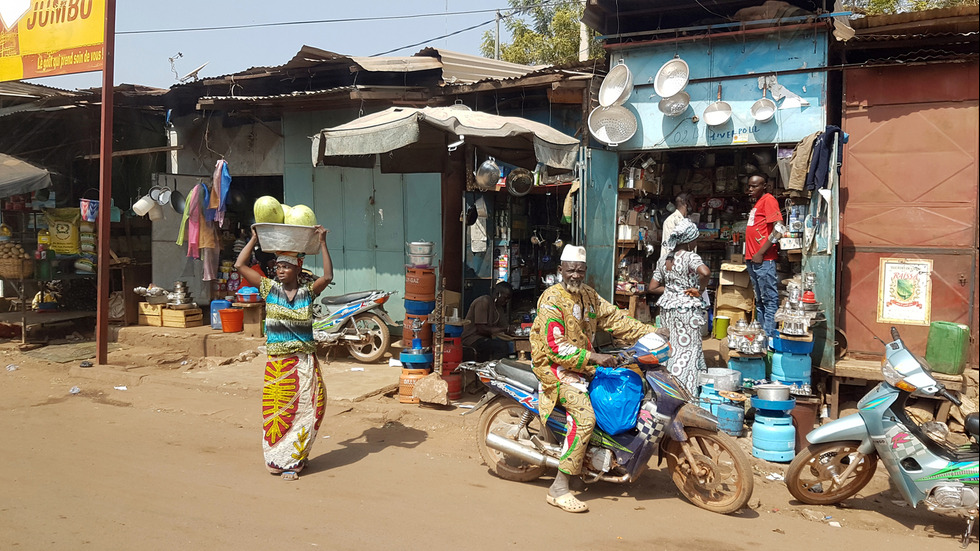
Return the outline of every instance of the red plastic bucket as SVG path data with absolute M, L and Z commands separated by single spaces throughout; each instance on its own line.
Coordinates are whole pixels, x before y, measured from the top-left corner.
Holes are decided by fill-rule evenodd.
M 219 314 L 221 321 L 222 332 L 227 333 L 235 333 L 243 331 L 244 319 L 244 310 L 236 308 L 228 308 L 219 310 Z

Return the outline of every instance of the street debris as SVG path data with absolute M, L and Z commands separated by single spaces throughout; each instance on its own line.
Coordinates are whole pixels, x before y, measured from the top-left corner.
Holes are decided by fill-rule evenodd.
M 15 364 L 9 364 L 6 366 L 6 370 L 9 371 L 15 371 L 19 369 L 19 366 Z
M 362 372 L 365 371 L 365 368 L 361 367 L 352 367 L 351 366 L 350 371 L 358 371 Z
M 122 385 L 120 386 L 114 386 L 114 389 L 117 390 L 124 391 L 128 390 L 127 386 Z
M 784 476 L 778 473 L 770 473 L 764 477 L 768 480 L 773 481 L 784 481 Z
M 74 395 L 79 394 L 81 391 L 80 387 L 74 386 L 70 388 L 69 392 Z

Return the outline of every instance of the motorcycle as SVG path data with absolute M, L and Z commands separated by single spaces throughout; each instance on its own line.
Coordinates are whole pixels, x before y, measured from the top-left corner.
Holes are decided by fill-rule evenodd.
M 382 357 L 391 343 L 389 327 L 395 325 L 383 305 L 395 292 L 372 290 L 351 293 L 339 296 L 322 297 L 314 305 L 313 338 L 316 343 L 327 347 L 336 346 L 346 346 L 351 356 L 363 363 L 374 363 Z
M 880 457 L 894 484 L 909 505 L 914 508 L 922 501 L 930 511 L 961 514 L 969 518 L 961 545 L 966 548 L 978 510 L 978 440 L 978 413 L 970 413 L 965 420 L 966 431 L 973 441 L 968 445 L 957 448 L 946 441 L 943 423 L 930 423 L 921 427 L 906 414 L 905 403 L 910 396 L 938 396 L 960 406 L 960 401 L 932 376 L 927 363 L 913 355 L 906 347 L 894 326 L 891 330 L 892 342 L 886 344 L 881 369 L 885 379 L 860 400 L 857 412 L 818 427 L 807 435 L 810 445 L 792 460 L 785 478 L 788 489 L 795 498 L 806 504 L 834 504 L 854 495 L 872 479 Z M 932 438 L 927 432 L 939 432 Z
M 635 482 L 646 469 L 653 454 L 658 454 L 658 466 L 666 460 L 673 482 L 685 497 L 699 507 L 723 514 L 731 513 L 745 506 L 753 492 L 753 475 L 748 458 L 733 438 L 718 430 L 717 418 L 701 408 L 678 381 L 658 366 L 666 358 L 667 341 L 651 333 L 631 347 L 616 354 L 618 367 L 639 367 L 643 374 L 643 397 L 634 428 L 615 435 L 604 432 L 597 423 L 588 447 L 581 477 L 587 483 L 597 482 L 628 483 Z M 459 368 L 473 372 L 488 391 L 467 415 L 483 408 L 479 422 L 478 443 L 480 455 L 494 474 L 507 480 L 525 482 L 539 478 L 549 469 L 558 470 L 561 442 L 567 430 L 565 409 L 557 405 L 543 425 L 538 414 L 538 381 L 529 364 L 506 359 L 483 363 L 465 362 Z

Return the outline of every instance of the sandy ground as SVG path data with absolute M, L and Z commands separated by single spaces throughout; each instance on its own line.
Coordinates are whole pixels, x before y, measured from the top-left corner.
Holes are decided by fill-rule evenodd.
M 880 468 L 872 484 L 841 507 L 804 506 L 794 501 L 782 483 L 766 476 L 783 473 L 787 465 L 753 459 L 756 485 L 750 508 L 726 517 L 696 508 L 678 495 L 665 471 L 653 468 L 631 486 L 599 483 L 578 488 L 592 511 L 574 516 L 548 506 L 544 499 L 550 477 L 531 483 L 512 483 L 492 476 L 480 460 L 476 444 L 477 415 L 462 417 L 463 408 L 399 404 L 396 397 L 381 395 L 356 402 L 332 398 L 308 467 L 298 482 L 286 482 L 264 472 L 260 443 L 259 371 L 254 371 L 253 360 L 190 362 L 159 350 L 128 349 L 109 359 L 137 362 L 114 377 L 95 376 L 72 364 L 50 363 L 29 358 L 12 346 L 0 346 L 0 366 L 17 365 L 17 370 L 0 369 L 0 550 L 137 550 L 208 549 L 419 549 L 438 550 L 523 548 L 701 550 L 828 549 L 845 544 L 856 549 L 956 550 L 964 521 L 902 506 Z M 348 369 L 340 364 L 325 368 L 329 393 Z M 476 395 L 466 394 L 461 403 L 475 403 Z

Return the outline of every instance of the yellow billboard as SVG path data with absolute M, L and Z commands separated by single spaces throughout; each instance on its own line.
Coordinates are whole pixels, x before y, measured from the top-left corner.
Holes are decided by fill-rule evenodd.
M 105 0 L 0 0 L 0 82 L 7 81 L 102 70 L 105 15 Z

